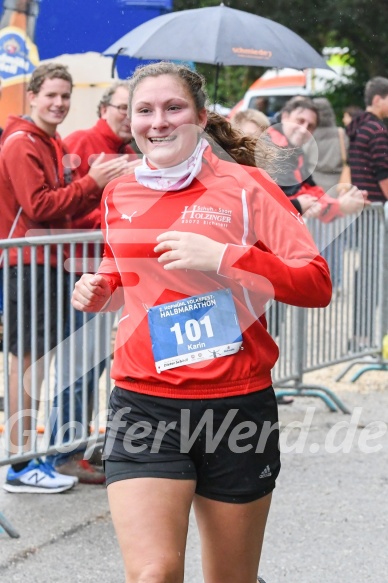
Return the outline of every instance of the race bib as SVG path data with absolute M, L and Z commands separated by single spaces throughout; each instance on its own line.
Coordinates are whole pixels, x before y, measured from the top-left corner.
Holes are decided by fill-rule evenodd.
M 212 359 L 235 354 L 242 346 L 242 336 L 232 295 L 229 289 L 216 291 L 194 296 L 173 302 L 159 305 L 149 309 L 148 314 L 148 320 L 152 343 L 152 348 L 157 372 Z

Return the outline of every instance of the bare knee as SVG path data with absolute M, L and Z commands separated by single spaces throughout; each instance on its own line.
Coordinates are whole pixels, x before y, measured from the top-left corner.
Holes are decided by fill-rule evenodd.
M 126 583 L 182 583 L 184 572 L 179 560 L 178 562 L 171 561 L 156 561 L 145 565 L 135 574 L 133 572 L 127 573 Z

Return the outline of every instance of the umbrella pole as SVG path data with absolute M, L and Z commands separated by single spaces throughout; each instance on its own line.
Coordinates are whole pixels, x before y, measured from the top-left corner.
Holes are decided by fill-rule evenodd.
M 115 76 L 115 72 L 118 56 L 119 58 L 120 53 L 121 53 L 126 49 L 123 47 L 121 48 L 120 48 L 114 56 L 112 60 L 111 75 L 112 78 L 116 77 Z
M 219 79 L 220 65 L 221 64 L 217 63 L 216 66 L 215 84 L 214 91 L 214 100 L 213 98 L 214 103 L 213 108 L 215 112 L 217 100 L 218 82 Z

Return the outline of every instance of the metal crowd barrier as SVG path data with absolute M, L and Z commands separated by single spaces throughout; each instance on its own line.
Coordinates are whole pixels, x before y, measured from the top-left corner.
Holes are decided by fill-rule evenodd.
M 0 248 L 3 252 L 1 265 L 3 286 L 3 350 L 0 354 L 0 395 L 5 399 L 0 450 L 0 466 L 60 451 L 71 451 L 80 446 L 91 448 L 103 438 L 103 429 L 109 394 L 111 389 L 110 370 L 112 338 L 112 322 L 104 323 L 105 314 L 96 316 L 92 328 L 87 315 L 83 315 L 83 327 L 75 333 L 75 310 L 70 307 L 68 290 L 73 289 L 78 265 L 71 258 L 75 257 L 76 245 L 82 243 L 82 256 L 87 257 L 91 244 L 94 248 L 95 263 L 91 266 L 83 259 L 82 271 L 95 271 L 99 263 L 102 236 L 98 232 L 33 237 L 0 241 Z M 388 286 L 387 222 L 382 205 L 366 208 L 359 218 L 342 219 L 326 225 L 312 219 L 308 225 L 321 251 L 331 267 L 334 289 L 332 302 L 328 308 L 306 310 L 276 303 L 269 307 L 267 315 L 269 330 L 280 346 L 280 357 L 272 374 L 277 395 L 315 396 L 323 400 L 330 410 L 349 411 L 335 393 L 324 386 L 304 382 L 304 374 L 338 363 L 365 362 L 365 357 L 374 357 L 371 366 L 387 370 L 381 355 L 381 340 L 388 331 L 388 299 L 384 291 Z M 30 320 L 32 340 L 31 355 L 32 363 L 27 375 L 23 375 L 23 358 L 12 359 L 9 350 L 9 331 L 12 324 L 9 319 L 10 285 L 12 274 L 9 257 L 10 249 L 17 248 L 17 292 L 19 301 L 17 314 L 18 354 L 23 355 L 25 321 L 23 305 L 24 272 L 23 255 L 28 247 L 31 253 L 31 313 Z M 45 297 L 44 314 L 44 356 L 37 360 L 37 288 L 39 277 L 43 280 Z M 59 431 L 54 442 L 51 433 L 56 422 L 62 428 L 64 403 L 67 398 L 69 415 L 66 431 Z M 88 388 L 87 373 L 98 370 L 100 360 L 105 362 L 105 376 L 94 375 L 92 396 Z M 53 313 L 56 320 L 56 348 L 50 350 L 48 331 Z M 77 377 L 82 379 L 82 420 L 77 415 Z M 38 269 L 37 256 L 43 248 L 44 266 Z M 53 270 L 50 266 L 53 250 L 58 264 Z M 94 339 L 103 338 L 103 345 L 90 341 L 90 329 Z M 70 338 L 66 340 L 65 322 L 70 326 Z M 77 373 L 80 353 L 82 357 L 82 371 Z M 19 419 L 14 413 L 28 409 Z M 52 409 L 56 389 L 57 406 Z M 12 446 L 11 441 L 18 443 L 18 447 Z M 106 324 L 108 332 L 101 331 Z
M 382 204 L 375 204 L 365 208 L 360 217 L 350 216 L 325 224 L 316 219 L 308 220 L 308 226 L 321 253 L 329 263 L 333 285 L 333 296 L 330 305 L 324 309 L 300 309 L 282 305 L 284 311 L 293 322 L 293 329 L 288 333 L 279 336 L 280 358 L 274 370 L 274 386 L 278 388 L 277 395 L 315 396 L 321 398 L 332 411 L 340 410 L 348 414 L 348 409 L 331 390 L 324 386 L 304 382 L 304 374 L 329 366 L 351 361 L 335 380 L 340 380 L 356 363 L 366 364 L 364 371 L 359 371 L 352 380 L 356 380 L 366 370 L 387 370 L 381 355 L 382 337 L 388 333 L 388 306 L 386 290 L 388 285 L 387 257 L 388 253 L 387 221 Z M 293 375 L 284 376 L 284 359 L 291 362 Z M 274 329 L 270 327 L 271 333 L 276 335 Z M 367 364 L 368 356 L 371 363 Z
M 100 430 L 100 411 L 104 416 L 111 387 L 110 374 L 112 329 L 111 321 L 114 315 L 100 314 L 96 316 L 91 327 L 87 314 L 82 314 L 83 324 L 80 330 L 75 331 L 76 312 L 70 305 L 70 292 L 74 287 L 80 265 L 76 259 L 76 246 L 81 246 L 80 256 L 87 257 L 92 253 L 94 260 L 81 259 L 82 271 L 95 271 L 99 265 L 102 246 L 102 232 L 93 232 L 32 237 L 0 241 L 2 280 L 3 284 L 2 349 L 0 356 L 0 392 L 3 396 L 4 412 L 1 427 L 0 465 L 19 462 L 43 455 L 74 450 L 78 447 L 91 447 L 104 438 Z M 17 353 L 14 357 L 10 351 L 10 328 L 16 324 L 10 321 L 11 283 L 17 289 Z M 42 287 L 40 293 L 44 295 L 43 318 L 44 324 L 42 337 L 38 337 L 37 298 L 38 285 Z M 25 327 L 31 327 L 31 366 L 24 372 Z M 99 339 L 103 322 L 108 319 L 109 332 L 103 340 L 103 346 L 92 340 L 90 331 Z M 50 348 L 50 324 L 55 326 L 56 347 Z M 17 267 L 10 266 L 10 249 L 17 250 Z M 31 255 L 31 268 L 24 265 L 23 258 L 27 250 Z M 105 362 L 105 373 L 100 381 L 98 368 L 101 361 Z M 39 342 L 44 348 L 43 355 L 38 359 L 37 346 Z M 43 253 L 44 266 L 37 265 L 37 257 Z M 62 429 L 64 410 L 68 413 L 67 425 Z M 88 373 L 93 385 L 92 396 L 88 390 Z M 58 428 L 55 441 L 52 436 L 54 425 Z M 30 297 L 24 292 L 27 284 L 31 289 Z M 76 403 L 81 410 L 81 415 L 76 415 Z M 55 394 L 57 402 L 53 409 L 53 402 Z M 30 303 L 27 312 L 24 303 Z M 53 268 L 53 256 L 57 264 Z M 81 373 L 76 367 L 82 365 Z

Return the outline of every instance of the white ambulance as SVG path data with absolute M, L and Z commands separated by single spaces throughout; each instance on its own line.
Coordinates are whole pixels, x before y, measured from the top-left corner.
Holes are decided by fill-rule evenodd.
M 251 108 L 263 111 L 270 117 L 280 110 L 290 98 L 297 95 L 313 97 L 333 90 L 336 84 L 344 83 L 353 70 L 346 62 L 347 49 L 336 49 L 325 49 L 324 53 L 331 54 L 328 64 L 332 69 L 306 69 L 302 71 L 290 68 L 278 69 L 269 69 L 251 85 L 240 102 L 233 107 L 228 116 L 232 117 L 235 113 Z

